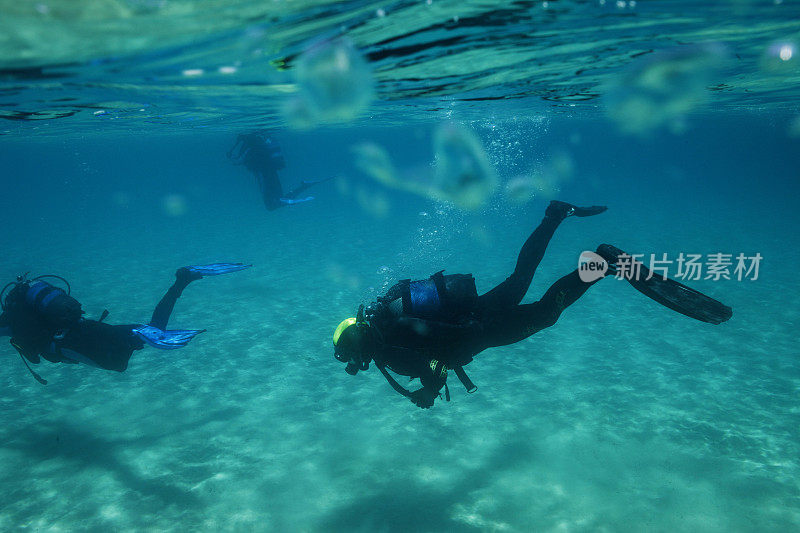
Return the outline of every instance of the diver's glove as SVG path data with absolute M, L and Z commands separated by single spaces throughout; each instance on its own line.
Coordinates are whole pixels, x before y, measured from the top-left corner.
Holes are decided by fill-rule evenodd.
M 428 409 L 434 405 L 434 401 L 438 394 L 426 387 L 423 387 L 418 390 L 411 392 L 409 398 L 415 405 L 423 409 Z

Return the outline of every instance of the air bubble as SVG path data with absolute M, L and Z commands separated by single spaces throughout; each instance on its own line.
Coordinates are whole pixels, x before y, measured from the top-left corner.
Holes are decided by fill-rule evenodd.
M 299 57 L 295 68 L 295 72 L 298 94 L 287 106 L 287 118 L 290 124 L 296 127 L 308 127 L 319 123 L 346 122 L 357 118 L 369 107 L 374 95 L 372 74 L 367 62 L 351 42 L 344 37 L 312 44 Z

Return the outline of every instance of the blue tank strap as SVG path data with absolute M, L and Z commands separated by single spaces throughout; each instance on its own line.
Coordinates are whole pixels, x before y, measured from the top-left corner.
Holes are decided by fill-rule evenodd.
M 32 306 L 35 304 L 36 298 L 40 292 L 50 285 L 42 281 L 38 281 L 31 285 L 27 291 L 25 297 L 26 303 Z
M 422 318 L 433 318 L 441 308 L 441 301 L 439 291 L 434 280 L 430 278 L 425 280 L 413 281 L 409 283 L 409 299 L 410 315 Z
M 42 309 L 46 308 L 46 306 L 62 292 L 56 288 L 50 292 L 46 295 L 44 297 L 38 306 Z

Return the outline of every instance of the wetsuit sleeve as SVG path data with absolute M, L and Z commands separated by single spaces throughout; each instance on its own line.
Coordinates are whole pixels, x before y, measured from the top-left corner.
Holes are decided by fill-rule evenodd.
M 411 393 L 410 400 L 419 407 L 425 409 L 432 407 L 439 394 L 440 389 L 445 385 L 447 372 L 446 366 L 441 362 L 432 358 L 424 368 L 420 368 L 419 373 L 423 387 L 420 389 Z
M 436 359 L 431 359 L 425 369 L 420 372 L 420 379 L 423 387 L 436 391 L 436 394 L 445 385 L 447 377 L 447 368 L 445 364 Z

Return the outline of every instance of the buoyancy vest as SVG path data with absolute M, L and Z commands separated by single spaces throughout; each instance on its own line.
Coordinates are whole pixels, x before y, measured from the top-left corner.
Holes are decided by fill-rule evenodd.
M 31 283 L 22 283 L 9 294 L 9 298 L 18 290 L 25 293 L 17 295 L 19 300 L 15 305 L 23 305 L 32 312 L 47 326 L 57 330 L 69 327 L 77 323 L 83 314 L 80 303 L 63 290 L 44 281 L 39 280 Z
M 61 357 L 52 358 L 45 353 L 55 338 L 61 338 L 67 330 L 79 323 L 83 313 L 80 303 L 67 292 L 42 280 L 41 277 L 53 277 L 64 280 L 58 276 L 46 275 L 28 281 L 21 276 L 14 282 L 8 283 L 1 293 L 12 287 L 4 299 L 1 294 L 3 312 L 7 314 L 12 333 L 11 344 L 17 350 L 31 374 L 42 384 L 48 383 L 31 369 L 27 362 L 38 363 L 40 354 L 50 361 L 61 362 Z
M 454 274 L 444 275 L 442 270 L 423 280 L 402 280 L 384 297 L 378 300 L 388 310 L 390 315 L 403 315 L 419 319 L 453 324 L 457 324 L 471 315 L 475 309 L 478 297 L 475 281 L 472 274 Z M 453 370 L 468 392 L 473 393 L 478 389 L 467 375 L 461 366 L 451 366 Z M 408 391 L 398 384 L 386 371 L 383 365 L 377 365 L 381 371 L 395 390 L 407 396 Z M 446 397 L 449 402 L 449 392 L 446 388 Z

